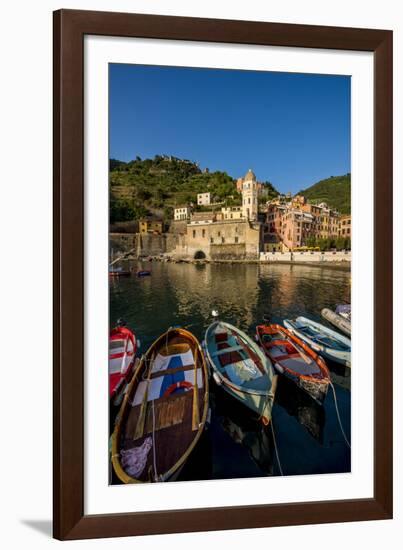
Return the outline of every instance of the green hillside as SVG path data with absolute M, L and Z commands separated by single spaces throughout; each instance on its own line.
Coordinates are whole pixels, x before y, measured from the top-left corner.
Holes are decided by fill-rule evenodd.
M 110 219 L 111 223 L 136 220 L 147 215 L 155 215 L 168 220 L 173 219 L 173 208 L 178 205 L 193 203 L 197 211 L 197 193 L 210 192 L 214 202 L 224 202 L 229 206 L 241 204 L 241 197 L 236 189 L 236 180 L 225 172 L 218 171 L 212 172 L 206 170 L 202 171 L 197 164 L 189 160 L 157 155 L 152 159 L 142 159 L 138 157 L 133 161 L 125 162 L 114 159 L 110 159 Z M 278 191 L 267 181 L 268 198 L 278 195 Z
M 351 175 L 350 173 L 340 176 L 331 176 L 331 177 L 318 182 L 306 189 L 299 192 L 299 194 L 304 195 L 310 202 L 315 203 L 326 202 L 331 207 L 343 214 L 350 214 L 351 210 Z

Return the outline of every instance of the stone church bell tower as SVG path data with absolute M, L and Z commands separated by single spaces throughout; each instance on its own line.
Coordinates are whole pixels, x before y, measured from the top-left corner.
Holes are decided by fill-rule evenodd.
M 243 217 L 251 221 L 256 221 L 258 217 L 258 195 L 257 182 L 256 177 L 253 171 L 249 169 L 243 180 L 242 191 L 242 209 Z

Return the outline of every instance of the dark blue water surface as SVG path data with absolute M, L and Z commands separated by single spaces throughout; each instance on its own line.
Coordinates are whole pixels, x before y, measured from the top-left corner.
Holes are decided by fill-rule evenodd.
M 119 317 L 123 317 L 141 341 L 141 351 L 145 352 L 149 345 L 170 326 L 177 325 L 188 328 L 202 341 L 206 329 L 212 320 L 211 310 L 218 309 L 220 318 L 233 324 L 253 336 L 256 324 L 261 323 L 264 315 L 269 315 L 272 322 L 282 323 L 283 319 L 305 315 L 326 324 L 319 314 L 323 307 L 334 309 L 339 303 L 350 303 L 350 272 L 344 269 L 297 265 L 215 264 L 199 265 L 180 263 L 134 262 L 133 269 L 151 269 L 151 277 L 139 278 L 135 276 L 110 281 L 110 325 L 114 325 Z M 276 457 L 272 430 L 260 425 L 248 410 L 210 381 L 211 421 L 180 475 L 180 480 L 215 479 L 280 475 L 279 463 Z M 333 394 L 330 388 L 323 406 L 318 405 L 292 383 L 279 376 L 273 414 L 273 425 L 278 454 L 284 475 L 346 472 L 350 471 L 350 450 L 344 441 L 337 419 Z M 350 369 L 327 362 L 335 388 L 342 424 L 350 441 Z

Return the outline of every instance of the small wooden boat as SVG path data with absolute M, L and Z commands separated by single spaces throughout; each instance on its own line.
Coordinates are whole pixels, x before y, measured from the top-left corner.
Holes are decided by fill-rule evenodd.
M 293 381 L 299 387 L 307 393 L 315 400 L 319 403 L 322 404 L 326 396 L 330 380 L 330 375 L 327 367 L 324 361 L 300 339 L 293 335 L 290 331 L 278 324 L 265 324 L 256 326 L 256 334 L 257 340 L 277 371 Z
M 125 326 L 119 325 L 110 331 L 109 346 L 109 392 L 111 400 L 117 398 L 124 390 L 133 372 L 135 357 L 139 344 L 133 332 Z
M 137 272 L 137 276 L 140 277 L 144 277 L 149 276 L 151 275 L 151 271 L 149 270 L 140 270 L 138 271 Z
M 329 328 L 321 324 L 301 316 L 293 320 L 284 320 L 284 324 L 292 333 L 305 342 L 314 350 L 324 357 L 347 366 L 351 366 L 351 343 L 350 339 Z
M 110 267 L 109 270 L 109 277 L 128 277 L 131 275 L 131 271 L 129 270 L 125 270 L 121 267 Z
M 327 308 L 321 309 L 321 315 L 328 321 L 341 331 L 351 337 L 351 321 L 346 318 L 334 312 Z
M 231 395 L 237 399 L 254 412 L 258 413 L 264 425 L 268 425 L 270 421 L 277 379 L 272 366 L 271 362 L 259 348 L 255 342 L 239 329 L 225 322 L 215 321 L 208 327 L 205 337 L 205 347 L 207 356 L 213 371 L 214 380 L 220 385 Z
M 201 347 L 195 336 L 188 331 L 180 328 L 171 328 L 154 342 L 142 358 L 134 374 L 124 398 L 112 436 L 112 462 L 115 473 L 123 483 L 129 483 L 173 480 L 178 474 L 197 443 L 203 431 L 208 413 L 209 396 L 208 385 L 208 371 Z

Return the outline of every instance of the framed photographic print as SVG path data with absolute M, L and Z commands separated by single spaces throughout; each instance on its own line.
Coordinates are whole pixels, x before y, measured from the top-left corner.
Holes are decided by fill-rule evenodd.
M 391 31 L 63 10 L 54 13 L 54 537 L 73 539 L 392 518 L 392 35 Z

